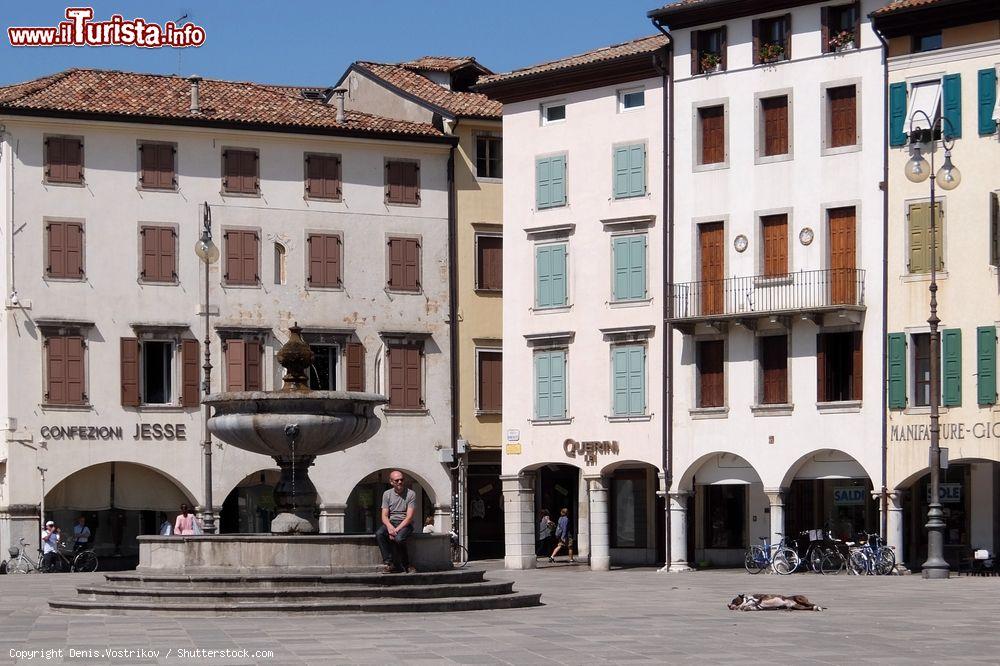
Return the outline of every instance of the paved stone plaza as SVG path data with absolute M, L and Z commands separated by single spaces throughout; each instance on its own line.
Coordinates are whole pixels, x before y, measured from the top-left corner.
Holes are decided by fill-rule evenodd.
M 544 607 L 516 610 L 418 614 L 207 618 L 71 616 L 48 612 L 45 601 L 54 596 L 74 595 L 74 585 L 100 580 L 100 574 L 0 576 L 0 663 L 15 663 L 11 650 L 63 649 L 63 661 L 79 663 L 316 663 L 421 663 L 508 664 L 620 662 L 692 663 L 776 662 L 838 664 L 861 660 L 882 663 L 1000 663 L 1000 578 L 957 578 L 933 583 L 914 576 L 879 578 L 751 575 L 738 571 L 714 571 L 684 574 L 661 574 L 649 568 L 592 573 L 584 566 L 557 565 L 530 571 L 490 570 L 488 579 L 514 579 L 519 589 L 543 592 Z M 830 610 L 826 612 L 731 613 L 724 604 L 737 592 L 801 593 Z M 177 657 L 181 650 L 247 650 L 250 658 Z M 107 649 L 136 651 L 111 660 L 99 654 Z M 95 654 L 70 659 L 69 650 L 95 650 Z M 257 650 L 274 652 L 273 658 L 252 657 Z

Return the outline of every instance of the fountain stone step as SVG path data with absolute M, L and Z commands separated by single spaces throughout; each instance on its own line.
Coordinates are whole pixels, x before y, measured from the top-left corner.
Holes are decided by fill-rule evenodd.
M 108 586 L 156 588 L 254 588 L 279 588 L 317 585 L 396 587 L 401 586 L 447 584 L 466 584 L 484 581 L 485 570 L 479 569 L 456 569 L 451 571 L 423 572 L 408 574 L 386 574 L 367 571 L 363 573 L 314 575 L 291 574 L 182 574 L 125 572 L 104 574 Z

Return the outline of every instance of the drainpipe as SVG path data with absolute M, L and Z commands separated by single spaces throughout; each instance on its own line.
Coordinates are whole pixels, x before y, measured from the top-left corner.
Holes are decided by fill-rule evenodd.
M 654 65 L 661 74 L 665 99 L 663 105 L 663 207 L 664 241 L 663 245 L 662 264 L 665 271 L 664 284 L 667 288 L 663 300 L 663 319 L 664 323 L 662 376 L 665 382 L 663 394 L 662 455 L 662 468 L 664 475 L 665 568 L 669 568 L 671 560 L 670 489 L 672 485 L 673 423 L 673 326 L 669 321 L 672 305 L 672 295 L 669 285 L 673 284 L 673 248 L 674 240 L 673 225 L 674 221 L 673 208 L 673 102 L 673 80 L 670 74 L 672 47 L 672 38 L 657 19 L 652 19 L 653 25 L 669 40 L 662 53 L 663 63 L 661 68 L 654 59 Z
M 882 295 L 881 385 L 881 462 L 880 531 L 882 539 L 887 539 L 888 490 L 887 485 L 887 428 L 888 424 L 887 360 L 888 309 L 888 242 L 889 220 L 889 185 L 888 181 L 889 171 L 888 161 L 889 149 L 889 109 L 888 96 L 889 82 L 888 57 L 888 43 L 869 14 L 873 30 L 882 45 L 883 81 L 883 210 Z
M 449 294 L 449 333 L 451 413 L 451 444 L 454 466 L 450 468 L 452 479 L 451 491 L 452 495 L 452 527 L 457 532 L 462 512 L 462 499 L 459 492 L 459 476 L 461 472 L 461 463 L 458 450 L 459 424 L 459 376 L 457 268 L 458 253 L 457 246 L 456 188 L 455 173 L 456 144 L 451 144 L 447 166 L 448 192 L 448 220 Z M 458 123 L 457 117 L 451 129 L 452 134 L 457 137 L 456 131 Z

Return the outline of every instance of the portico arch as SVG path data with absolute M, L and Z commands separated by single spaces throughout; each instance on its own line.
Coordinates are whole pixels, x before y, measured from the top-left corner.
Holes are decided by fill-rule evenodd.
M 372 471 L 356 483 L 348 497 L 343 516 L 343 533 L 366 534 L 373 533 L 381 522 L 381 504 L 383 492 L 390 489 L 389 477 L 392 471 L 398 470 L 404 474 L 407 481 L 407 486 L 416 493 L 416 508 L 414 520 L 414 529 L 419 532 L 422 528 L 426 517 L 433 516 L 435 521 L 435 529 L 441 531 L 450 526 L 444 524 L 443 517 L 432 486 L 421 476 L 405 468 L 393 467 Z
M 802 531 L 819 529 L 833 532 L 835 538 L 851 541 L 863 533 L 879 532 L 879 506 L 872 494 L 873 482 L 867 470 L 851 455 L 836 449 L 823 449 L 805 454 L 790 465 L 783 478 L 780 489 L 785 507 L 787 533 L 794 538 Z

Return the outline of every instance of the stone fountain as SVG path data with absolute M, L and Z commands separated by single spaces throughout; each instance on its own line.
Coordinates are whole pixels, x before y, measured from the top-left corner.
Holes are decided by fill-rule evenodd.
M 411 563 L 419 570 L 416 574 L 385 575 L 376 573 L 382 559 L 373 535 L 317 534 L 317 492 L 307 473 L 317 456 L 360 445 L 379 431 L 380 423 L 374 408 L 388 401 L 382 394 L 309 390 L 306 372 L 315 357 L 296 323 L 276 358 L 286 372 L 279 391 L 232 392 L 207 395 L 204 401 L 214 409 L 207 426 L 215 437 L 235 447 L 274 458 L 282 473 L 274 492 L 279 513 L 271 523 L 271 533 L 139 537 L 139 565 L 135 573 L 105 574 L 106 584 L 78 587 L 79 598 L 50 600 L 50 607 L 56 611 L 107 614 L 153 614 L 174 613 L 222 615 L 241 614 L 425 611 L 466 610 L 540 605 L 540 594 L 514 593 L 511 582 L 494 583 L 484 580 L 484 570 L 452 570 L 448 534 L 414 535 L 409 541 Z

